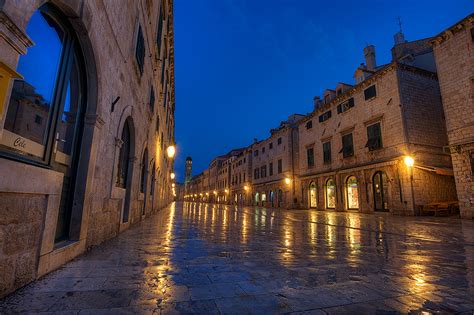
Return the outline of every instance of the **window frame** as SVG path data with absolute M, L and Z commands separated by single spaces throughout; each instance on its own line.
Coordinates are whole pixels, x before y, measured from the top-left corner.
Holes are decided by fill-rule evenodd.
M 376 84 L 374 84 L 364 89 L 364 98 L 367 102 L 367 100 L 371 100 L 377 97 L 377 93 Z M 373 93 L 372 91 L 373 89 Z
M 349 158 L 354 156 L 354 145 L 353 132 L 348 132 L 350 133 L 343 134 L 341 137 L 342 144 L 342 148 L 343 158 Z M 349 139 L 350 137 L 350 144 L 345 141 L 345 139 Z M 351 149 L 350 150 L 350 151 L 347 150 Z M 348 146 L 345 145 L 347 144 Z
M 85 112 L 87 106 L 86 102 L 87 96 L 87 73 L 85 63 L 85 58 L 82 52 L 80 43 L 76 33 L 70 22 L 64 14 L 52 4 L 46 2 L 37 9 L 48 16 L 63 33 L 64 37 L 60 55 L 58 62 L 58 67 L 51 96 L 51 107 L 50 112 L 47 118 L 44 137 L 44 152 L 42 156 L 32 155 L 20 150 L 16 151 L 6 145 L 0 145 L 0 157 L 48 169 L 52 169 L 55 140 L 55 136 L 59 123 L 59 116 L 63 109 L 68 82 L 75 58 L 79 68 L 79 85 L 81 96 L 81 104 L 78 119 L 82 122 L 75 128 L 79 128 L 77 136 L 73 145 L 75 150 L 81 150 L 82 136 L 81 129 L 83 128 Z M 9 99 L 5 99 L 5 105 L 3 110 L 6 118 L 12 94 Z M 12 87 L 15 79 L 11 79 Z M 81 152 L 77 152 L 77 159 Z
M 323 149 L 323 164 L 330 164 L 332 161 L 332 154 L 331 141 L 329 140 L 322 143 Z
M 367 141 L 366 148 L 367 146 L 369 151 L 374 151 L 379 150 L 383 148 L 382 130 L 382 126 L 380 121 L 368 125 L 366 128 L 367 134 Z M 374 133 L 369 132 L 369 129 L 372 130 L 371 128 L 373 128 L 378 125 L 378 137 L 374 137 Z M 376 145 L 373 145 L 375 141 Z M 372 133 L 372 138 L 371 136 Z
M 314 151 L 314 146 L 308 146 L 310 147 L 306 147 L 306 160 L 308 168 L 311 168 L 315 166 Z M 310 154 L 311 151 L 311 156 Z
M 137 64 L 140 74 L 141 75 L 143 75 L 144 70 L 145 58 L 145 41 L 142 28 L 140 23 L 138 23 L 138 27 L 136 39 L 135 52 L 135 60 Z

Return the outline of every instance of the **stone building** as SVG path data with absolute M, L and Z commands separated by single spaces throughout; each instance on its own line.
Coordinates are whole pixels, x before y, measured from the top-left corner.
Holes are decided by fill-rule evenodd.
M 236 153 L 231 163 L 231 180 L 230 185 L 231 203 L 239 205 L 248 205 L 252 203 L 251 191 L 252 169 L 252 151 L 250 147 L 246 147 L 236 151 Z
M 135 222 L 146 219 L 148 215 L 165 206 L 172 200 L 171 177 L 174 162 L 165 155 L 166 149 L 174 144 L 174 90 L 173 1 L 128 0 L 123 6 L 111 1 L 78 0 L 32 1 L 0 0 L 1 55 L 0 70 L 0 206 L 0 297 L 53 270 L 91 247 L 115 236 Z
M 456 200 L 450 157 L 443 149 L 447 144 L 443 110 L 436 73 L 431 71 L 434 67 L 433 54 L 427 40 L 412 42 L 405 41 L 402 33 L 395 35 L 395 46 L 392 51 L 393 59 L 388 65 L 376 66 L 374 46 L 364 48 L 366 63 L 358 67 L 354 75 L 355 85 L 340 83 L 335 90 L 325 90 L 322 101 L 317 96 L 314 101 L 314 111 L 299 123 L 299 157 L 301 185 L 301 198 L 307 208 L 343 210 L 352 210 L 364 212 L 385 211 L 397 214 L 416 215 L 418 206 L 436 201 Z
M 465 218 L 474 219 L 474 25 L 474 14 L 471 14 L 431 39 L 434 50 L 444 111 L 446 118 L 446 124 L 450 150 L 452 159 L 457 192 L 460 204 L 461 217 Z
M 293 114 L 285 121 L 281 122 L 279 127 L 271 130 L 271 136 L 264 140 L 256 142 L 251 146 L 252 154 L 252 196 L 254 205 L 273 207 L 282 207 L 287 208 L 294 207 L 298 207 L 300 202 L 298 191 L 300 186 L 299 183 L 298 130 L 298 122 L 304 118 L 305 115 Z

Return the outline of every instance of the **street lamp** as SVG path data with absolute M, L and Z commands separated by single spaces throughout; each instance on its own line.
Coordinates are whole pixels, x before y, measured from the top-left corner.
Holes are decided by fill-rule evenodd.
M 175 179 L 175 173 L 171 173 L 170 176 L 171 179 Z
M 415 163 L 414 158 L 408 155 L 404 157 L 404 162 L 407 167 L 409 170 L 410 180 L 410 184 L 412 201 L 412 205 L 414 213 L 414 215 L 419 215 L 418 209 L 416 207 L 415 197 L 414 193 L 413 176 L 413 167 Z
M 245 192 L 246 191 L 250 190 L 249 189 L 249 188 L 246 184 L 244 187 Z
M 285 184 L 290 185 L 291 183 L 291 179 L 287 177 L 286 177 L 284 181 L 285 181 Z
M 229 191 L 228 190 L 228 189 L 226 189 L 224 190 L 227 195 Z
M 172 159 L 175 155 L 176 151 L 176 149 L 174 145 L 171 145 L 167 147 L 167 154 L 168 158 Z
M 412 168 L 414 166 L 414 162 L 415 162 L 413 158 L 414 157 L 409 156 L 405 156 L 404 158 L 404 162 L 407 167 Z

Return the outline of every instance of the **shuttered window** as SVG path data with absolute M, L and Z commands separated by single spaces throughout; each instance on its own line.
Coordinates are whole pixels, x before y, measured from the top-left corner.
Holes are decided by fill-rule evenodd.
M 324 113 L 319 116 L 319 121 L 320 123 L 325 121 L 329 119 L 330 117 L 331 119 L 332 112 L 331 114 L 331 110 L 328 111 Z
M 371 151 L 379 149 L 383 147 L 382 142 L 381 127 L 380 123 L 376 123 L 367 127 L 367 134 L 368 140 L 366 146 Z
M 342 103 L 337 106 L 337 113 L 339 114 L 344 112 L 348 110 L 353 107 L 354 107 L 355 103 L 354 102 L 354 98 L 351 98 Z
M 141 74 L 143 73 L 144 65 L 145 50 L 144 39 L 141 26 L 139 24 L 139 27 L 137 37 L 136 50 L 135 55 L 138 66 Z
M 376 97 L 376 89 L 375 85 L 373 85 L 364 90 L 365 101 Z
M 314 165 L 314 150 L 311 146 L 311 148 L 307 148 L 307 163 L 308 167 L 313 167 Z
M 326 163 L 330 163 L 331 161 L 331 142 L 329 141 L 323 143 L 323 162 Z
M 353 135 L 354 134 L 350 133 L 343 136 L 342 137 L 342 142 L 343 146 L 342 150 L 343 156 L 344 158 L 353 156 L 354 155 L 353 140 Z

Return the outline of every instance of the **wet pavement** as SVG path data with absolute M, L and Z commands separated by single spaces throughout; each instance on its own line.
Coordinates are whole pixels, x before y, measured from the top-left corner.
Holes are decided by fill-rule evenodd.
M 474 221 L 464 221 L 454 218 L 399 217 L 387 214 L 369 215 L 350 212 L 326 212 L 302 210 L 285 210 L 192 203 L 176 203 L 113 239 L 94 249 L 38 281 L 23 288 L 0 302 L 0 313 L 123 314 L 165 314 L 186 313 L 209 314 L 269 314 L 273 313 L 330 314 L 465 313 L 474 314 Z

